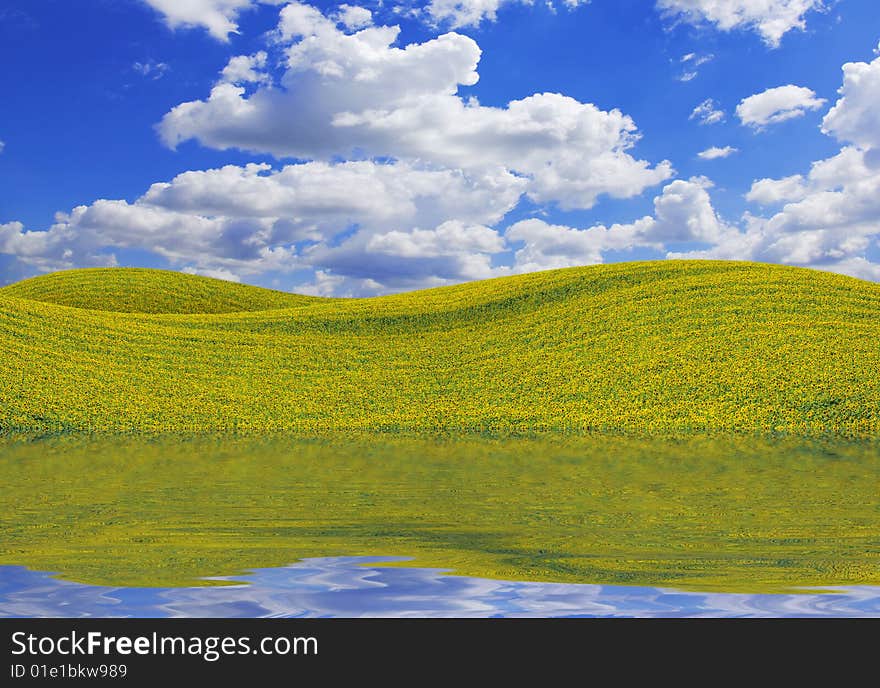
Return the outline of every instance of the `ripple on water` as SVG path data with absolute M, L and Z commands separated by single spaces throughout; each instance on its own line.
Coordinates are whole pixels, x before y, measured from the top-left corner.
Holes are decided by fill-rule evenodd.
M 757 594 L 678 591 L 664 588 L 504 581 L 449 575 L 438 569 L 383 566 L 404 559 L 397 557 L 337 557 L 307 559 L 287 567 L 258 569 L 244 575 L 212 579 L 237 583 L 225 586 L 165 588 L 133 588 L 86 585 L 52 578 L 52 574 L 15 566 L 0 566 L 0 617 L 480 617 L 876 617 L 880 616 L 880 587 L 860 586 L 794 594 Z

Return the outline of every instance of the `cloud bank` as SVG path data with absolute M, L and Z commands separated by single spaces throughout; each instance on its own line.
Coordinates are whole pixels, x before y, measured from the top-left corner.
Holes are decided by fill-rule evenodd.
M 481 49 L 474 39 L 453 31 L 411 45 L 399 45 L 399 27 L 377 25 L 371 11 L 347 4 L 326 12 L 295 1 L 280 9 L 278 25 L 262 51 L 231 57 L 206 96 L 173 106 L 157 126 L 162 140 L 172 148 L 192 139 L 210 148 L 250 150 L 275 161 L 188 171 L 149 187 L 135 201 L 101 199 L 58 215 L 50 228 L 36 232 L 15 221 L 0 225 L 0 251 L 37 270 L 117 264 L 126 250 L 145 251 L 178 269 L 237 280 L 284 272 L 297 290 L 330 295 L 361 295 L 445 284 L 533 270 L 597 263 L 638 250 L 639 256 L 746 259 L 816 267 L 880 280 L 880 266 L 870 260 L 880 232 L 880 61 L 846 63 L 838 100 L 822 119 L 822 132 L 840 142 L 840 151 L 802 172 L 779 178 L 756 178 L 745 197 L 753 209 L 739 220 L 725 219 L 713 208 L 713 183 L 703 176 L 676 180 L 670 162 L 648 162 L 634 153 L 641 134 L 632 118 L 618 110 L 604 110 L 561 93 L 535 93 L 491 108 L 461 92 L 478 81 Z M 745 98 L 735 111 L 742 124 L 759 130 L 824 107 L 826 102 L 808 88 L 788 84 Z M 613 224 L 548 221 L 547 210 L 588 210 L 604 197 L 628 199 L 642 194 L 656 188 L 651 214 Z M 725 111 L 710 97 L 694 108 L 690 119 L 706 125 L 722 123 Z M 218 34 L 254 3 L 232 0 L 212 6 L 228 23 L 215 23 Z M 696 154 L 703 161 L 729 158 L 738 148 L 713 146 Z M 180 24 L 191 4 L 170 9 Z M 737 25 L 718 19 L 721 29 Z

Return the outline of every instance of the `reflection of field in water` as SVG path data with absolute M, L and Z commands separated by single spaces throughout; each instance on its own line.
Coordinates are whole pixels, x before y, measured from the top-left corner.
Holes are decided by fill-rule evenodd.
M 388 614 L 400 611 L 390 594 L 412 580 L 422 592 L 439 591 L 424 607 L 442 614 L 455 595 L 443 597 L 442 591 L 457 590 L 463 603 L 516 614 L 522 600 L 545 599 L 536 605 L 550 615 L 555 588 L 482 580 L 627 585 L 732 593 L 788 593 L 797 587 L 880 585 L 880 443 L 734 435 L 653 437 L 619 435 L 479 437 L 352 434 L 291 439 L 214 436 L 193 439 L 73 436 L 2 440 L 0 460 L 0 564 L 57 573 L 62 580 L 111 587 L 187 588 L 149 602 L 226 604 L 222 585 L 201 579 L 264 569 L 253 578 L 252 593 L 272 572 L 306 557 L 409 556 L 402 566 L 444 570 L 460 575 L 438 577 L 436 573 L 382 568 L 377 578 L 390 583 L 380 605 Z M 668 594 L 630 589 L 615 594 L 639 614 L 650 615 L 654 604 L 667 605 Z M 41 581 L 60 594 L 73 589 L 37 573 L 5 568 L 5 575 Z M 354 615 L 357 606 L 378 598 L 362 594 L 327 612 Z M 558 593 L 565 599 L 594 600 L 596 585 Z M 314 561 L 279 570 L 294 581 L 316 568 Z M 284 597 L 269 613 L 296 613 L 301 608 Z M 775 607 L 803 603 L 808 599 L 773 597 Z M 502 602 L 481 589 L 513 591 Z M 326 601 L 311 602 L 300 610 L 319 613 Z M 356 578 L 359 571 L 345 558 L 341 570 Z M 106 594 L 94 588 L 77 588 L 99 597 Z

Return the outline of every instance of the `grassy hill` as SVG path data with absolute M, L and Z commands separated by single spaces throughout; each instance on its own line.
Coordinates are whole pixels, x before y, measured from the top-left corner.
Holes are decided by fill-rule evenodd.
M 200 276 L 162 270 L 135 268 L 99 268 L 57 272 L 25 280 L 0 290 L 3 295 L 73 307 L 104 311 L 132 313 L 199 313 L 206 314 L 264 310 L 300 306 L 317 300 L 310 297 L 229 282 Z
M 120 269 L 67 271 L 0 288 L 0 425 L 6 429 L 133 431 L 185 430 L 526 428 L 687 430 L 708 428 L 880 435 L 880 285 L 812 270 L 738 262 L 660 261 L 556 270 L 379 298 L 348 300 L 303 297 L 170 272 Z

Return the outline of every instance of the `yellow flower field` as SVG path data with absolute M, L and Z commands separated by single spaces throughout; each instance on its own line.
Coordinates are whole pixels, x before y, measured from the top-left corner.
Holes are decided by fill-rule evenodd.
M 387 430 L 527 430 L 531 429 L 752 430 L 877 436 L 880 422 L 880 285 L 821 271 L 741 262 L 657 261 L 555 270 L 371 299 L 327 299 L 282 293 L 172 272 L 123 268 L 67 271 L 0 288 L 0 427 L 6 430 L 144 432 L 219 430 L 244 431 L 342 429 Z

